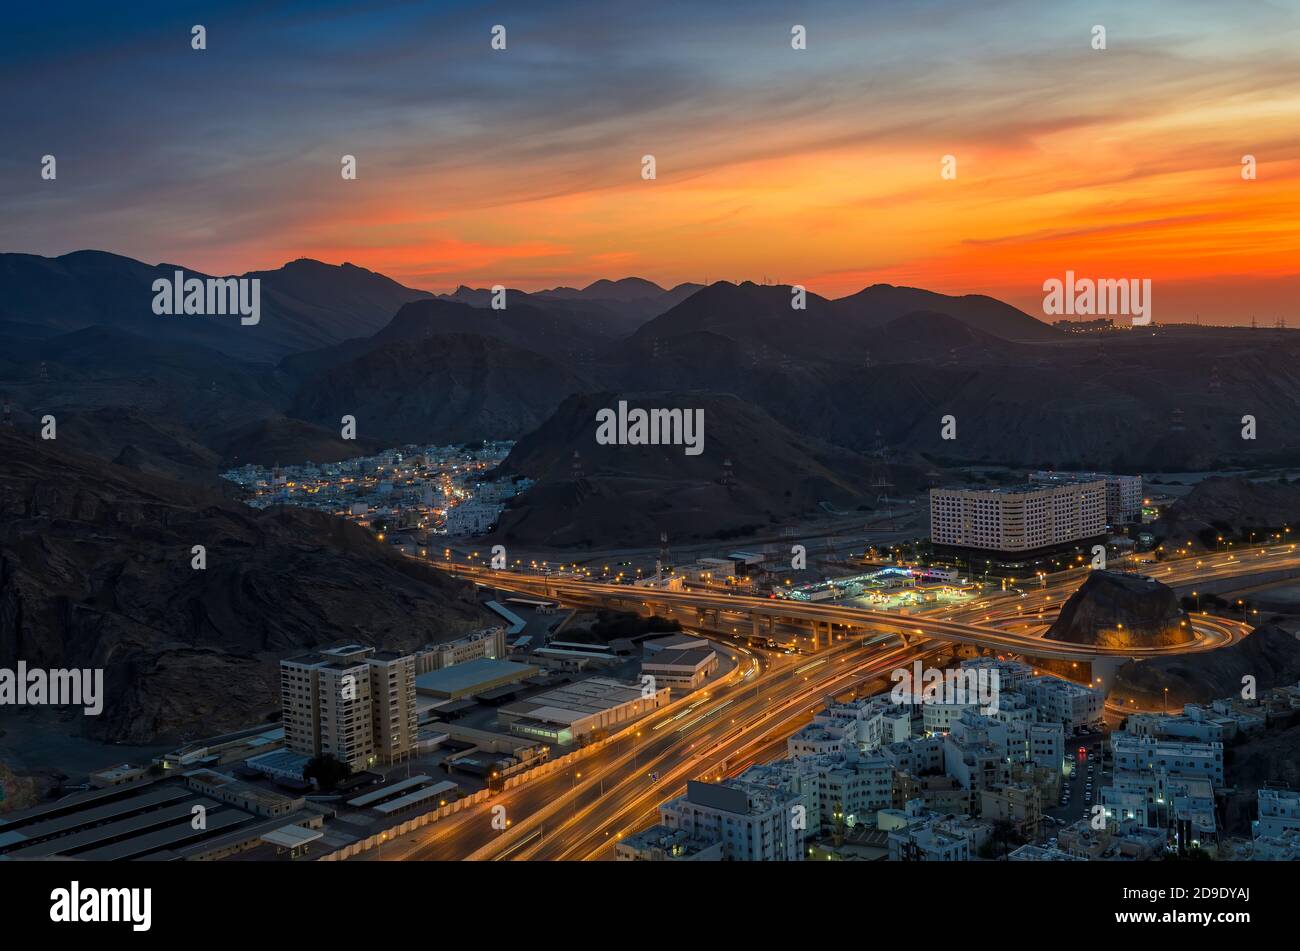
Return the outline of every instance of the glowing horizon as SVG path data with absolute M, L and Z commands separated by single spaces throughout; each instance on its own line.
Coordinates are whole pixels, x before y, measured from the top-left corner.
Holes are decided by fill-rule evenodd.
M 272 268 L 298 257 L 353 263 L 425 291 L 497 284 L 529 290 L 637 275 L 661 284 L 772 279 L 836 298 L 878 282 L 996 296 L 1042 319 L 1042 282 L 1064 275 L 1152 280 L 1154 322 L 1262 323 L 1286 316 L 1300 286 L 1300 69 L 1289 52 L 1300 38 L 1300 12 L 1272 6 L 1225 10 L 1212 3 L 1042 5 L 1016 0 L 973 10 L 954 3 L 830 4 L 811 12 L 760 1 L 742 13 L 697 10 L 688 4 L 569 6 L 543 11 L 510 4 L 341 4 L 265 11 L 250 3 L 187 18 L 162 5 L 122 15 L 89 7 L 56 35 L 32 12 L 0 46 L 6 87 L 32 83 L 44 96 L 5 102 L 1 122 L 24 147 L 0 158 L 0 250 L 55 255 L 89 247 L 223 275 Z M 189 50 L 189 22 L 207 17 L 208 50 Z M 57 181 L 41 181 L 38 162 L 46 152 L 59 158 Z M 490 27 L 507 25 L 508 50 L 490 50 Z M 808 49 L 790 49 L 791 24 L 807 25 Z M 340 180 L 341 155 L 357 156 L 358 179 Z M 657 179 L 641 180 L 641 155 L 656 156 Z M 1090 48 L 1092 25 L 1107 27 L 1107 49 Z M 1257 179 L 1242 179 L 1242 156 L 1255 156 Z M 956 179 L 940 178 L 943 156 L 956 157 Z

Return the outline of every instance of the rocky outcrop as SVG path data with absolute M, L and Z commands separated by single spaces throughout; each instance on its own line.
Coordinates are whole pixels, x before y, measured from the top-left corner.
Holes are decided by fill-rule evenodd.
M 1163 690 L 1168 689 L 1168 704 L 1172 710 L 1185 703 L 1205 703 L 1214 699 L 1240 694 L 1245 676 L 1254 677 L 1257 691 L 1300 681 L 1300 639 L 1279 626 L 1267 624 L 1260 626 L 1241 642 L 1209 652 L 1179 655 L 1130 663 L 1119 670 L 1114 691 L 1115 695 L 1136 700 L 1139 705 L 1149 709 L 1162 707 L 1165 702 Z
M 1107 647 L 1155 647 L 1189 643 L 1195 637 L 1173 589 L 1147 577 L 1104 571 L 1094 571 L 1066 603 L 1046 637 L 1071 643 Z

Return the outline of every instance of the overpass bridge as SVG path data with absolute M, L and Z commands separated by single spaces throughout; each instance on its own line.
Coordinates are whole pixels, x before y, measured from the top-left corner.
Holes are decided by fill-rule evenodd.
M 848 634 L 897 634 L 907 645 L 918 639 L 933 639 L 1044 659 L 1098 663 L 1109 669 L 1130 660 L 1206 651 L 1228 645 L 1243 635 L 1245 626 L 1217 617 L 1194 616 L 1195 640 L 1187 644 L 1137 647 L 1108 647 L 1076 644 L 990 626 L 921 615 L 903 616 L 844 605 L 817 604 L 726 593 L 633 586 L 456 566 L 452 572 L 486 586 L 530 593 L 566 603 L 642 613 L 656 613 L 670 617 L 689 611 L 700 625 L 723 630 L 728 625 L 739 628 L 747 618 L 749 631 L 737 631 L 764 637 L 771 636 L 779 622 L 810 626 L 815 647 L 830 646 L 836 627 Z M 722 620 L 728 615 L 738 618 L 735 623 Z

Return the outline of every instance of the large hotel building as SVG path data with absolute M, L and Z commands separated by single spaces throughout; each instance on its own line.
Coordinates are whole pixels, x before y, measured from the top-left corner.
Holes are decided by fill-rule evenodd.
M 1007 559 L 1022 559 L 1052 552 L 1082 541 L 1101 537 L 1106 533 L 1107 511 L 1107 486 L 1105 480 L 1097 479 L 989 488 L 935 488 L 930 491 L 931 537 L 934 544 L 948 549 L 976 551 Z
M 1141 475 L 1122 475 L 1095 472 L 1039 470 L 1029 474 L 1028 479 L 1031 483 L 1054 483 L 1102 480 L 1106 484 L 1107 518 L 1112 526 L 1141 521 L 1143 498 L 1143 483 Z
M 408 757 L 415 747 L 417 729 L 414 656 L 355 644 L 342 646 L 281 661 L 281 703 L 286 748 L 307 756 L 329 754 L 358 771 L 377 762 L 392 763 Z

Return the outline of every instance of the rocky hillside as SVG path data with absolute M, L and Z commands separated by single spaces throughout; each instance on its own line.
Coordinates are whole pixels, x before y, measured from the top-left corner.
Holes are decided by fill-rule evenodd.
M 296 509 L 256 511 L 209 492 L 66 450 L 11 428 L 0 428 L 0 647 L 0 666 L 91 667 L 104 669 L 106 704 L 101 716 L 80 718 L 83 733 L 102 739 L 139 744 L 216 734 L 264 720 L 277 706 L 278 659 L 299 650 L 345 639 L 404 649 L 447 638 L 487 622 L 466 588 L 423 566 L 387 550 L 363 529 L 322 514 Z M 191 568 L 193 545 L 206 546 L 206 570 Z
M 1282 529 L 1291 526 L 1300 526 L 1300 485 L 1278 482 L 1260 482 L 1238 477 L 1214 477 L 1199 482 L 1188 495 L 1172 504 L 1158 523 L 1162 537 L 1181 542 L 1204 543 L 1211 530 L 1217 535 L 1226 531 L 1237 537 L 1252 530 Z
M 336 425 L 343 414 L 356 416 L 359 434 L 392 446 L 416 442 L 447 442 L 518 437 L 543 421 L 568 395 L 590 386 L 544 354 L 517 347 L 493 336 L 449 333 L 390 343 L 326 371 L 302 387 L 290 412 L 321 426 Z
M 662 530 L 674 538 L 729 538 L 768 528 L 784 519 L 840 511 L 871 511 L 880 492 L 874 486 L 875 462 L 870 458 L 791 431 L 749 402 L 725 394 L 683 392 L 642 394 L 605 393 L 571 396 L 541 427 L 521 439 L 501 466 L 502 474 L 527 476 L 538 482 L 503 515 L 498 533 L 504 540 L 553 545 L 654 544 Z M 596 412 L 616 408 L 622 399 L 631 407 L 703 409 L 704 429 L 702 452 L 689 456 L 680 445 L 598 445 Z M 923 468 L 897 461 L 888 467 L 895 492 L 920 485 Z M 575 475 L 575 452 L 580 471 Z
M 1173 589 L 1150 578 L 1105 571 L 1093 571 L 1066 603 L 1048 632 L 1047 637 L 1071 643 L 1110 647 L 1145 647 L 1164 646 L 1190 642 L 1194 636 Z
M 1188 703 L 1204 703 L 1214 699 L 1240 693 L 1245 675 L 1255 676 L 1258 691 L 1300 681 L 1300 640 L 1279 626 L 1265 624 L 1239 643 L 1210 652 L 1174 656 L 1131 663 L 1119 670 L 1114 690 L 1117 695 L 1137 699 L 1139 707 L 1160 708 L 1164 701 L 1163 689 L 1168 688 L 1170 707 Z

